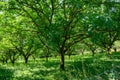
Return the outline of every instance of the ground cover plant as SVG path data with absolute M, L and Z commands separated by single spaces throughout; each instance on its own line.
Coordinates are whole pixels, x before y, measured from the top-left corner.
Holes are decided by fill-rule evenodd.
M 14 66 L 10 63 L 6 64 L 0 64 L 1 65 L 0 70 L 0 79 L 3 80 L 105 80 L 114 79 L 119 80 L 120 78 L 120 62 L 119 57 L 120 57 L 119 53 L 114 53 L 111 55 L 116 57 L 111 59 L 110 58 L 103 53 L 104 54 L 98 54 L 93 57 L 92 55 L 87 55 L 89 54 L 82 56 L 84 55 L 75 55 L 71 57 L 71 59 L 68 58 L 68 56 L 66 56 L 66 62 L 65 60 L 66 66 L 65 65 L 66 69 L 65 71 L 60 70 L 59 67 L 59 59 L 57 59 L 53 57 L 51 57 L 48 62 L 43 58 L 41 59 L 37 59 L 35 62 L 32 58 L 27 65 L 25 65 L 24 61 L 20 61 L 16 62 Z

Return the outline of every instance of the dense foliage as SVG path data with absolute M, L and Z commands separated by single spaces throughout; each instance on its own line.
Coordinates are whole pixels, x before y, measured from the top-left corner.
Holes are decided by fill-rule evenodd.
M 93 54 L 93 56 L 96 52 L 96 51 L 100 52 L 101 50 L 103 51 L 107 51 L 109 55 L 113 47 L 115 42 L 119 40 L 120 40 L 120 1 L 118 0 L 86 0 L 2 0 L 4 1 L 0 1 L 0 60 L 4 63 L 10 61 L 14 64 L 16 60 L 17 60 L 22 57 L 25 61 L 27 64 L 29 57 L 33 57 L 35 59 L 39 57 L 46 57 L 46 61 L 51 56 L 55 56 L 55 58 L 58 54 L 60 57 L 60 67 L 63 71 L 65 69 L 64 65 L 65 57 L 64 57 L 66 54 L 70 56 L 73 53 L 77 54 L 79 53 L 83 54 L 84 50 L 88 51 L 90 50 Z

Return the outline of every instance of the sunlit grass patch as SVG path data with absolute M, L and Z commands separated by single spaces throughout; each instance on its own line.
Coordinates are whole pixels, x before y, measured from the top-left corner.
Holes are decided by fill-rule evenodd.
M 14 66 L 10 63 L 6 64 L 0 64 L 0 80 L 33 80 L 79 80 L 86 79 L 95 80 L 99 79 L 106 80 L 110 77 L 108 75 L 112 75 L 111 70 L 115 69 L 113 70 L 117 71 L 118 77 L 120 76 L 120 60 L 117 58 L 111 58 L 113 59 L 108 58 L 105 54 L 96 54 L 94 57 L 90 55 L 89 56 L 83 55 L 77 55 L 71 56 L 70 60 L 69 58 L 66 54 L 65 59 L 65 71 L 60 70 L 59 63 L 59 58 L 51 57 L 47 63 L 45 59 L 38 59 L 35 61 L 31 59 L 28 64 L 25 64 L 24 61 L 20 61 L 16 62 Z M 6 79 L 3 79 L 4 78 Z

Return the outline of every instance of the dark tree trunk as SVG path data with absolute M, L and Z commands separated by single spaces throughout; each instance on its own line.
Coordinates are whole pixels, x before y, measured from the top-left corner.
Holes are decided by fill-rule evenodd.
M 70 60 L 71 55 L 72 54 L 68 54 Z
M 57 55 L 55 55 L 55 58 L 57 58 Z
M 95 50 L 92 50 L 92 55 L 94 58 L 95 54 Z
M 6 60 L 3 56 L 1 60 L 3 64 L 8 62 Z
M 60 53 L 60 69 L 65 70 L 64 65 L 64 53 Z
M 46 62 L 48 62 L 48 55 L 46 55 Z
M 12 60 L 11 62 L 14 67 L 15 60 Z
M 117 50 L 118 49 L 114 48 L 114 52 L 117 52 Z
M 45 49 L 47 50 L 45 55 L 46 61 L 47 63 L 48 61 L 49 55 L 50 53 L 49 48 Z
M 29 63 L 28 62 L 28 58 L 30 57 L 24 56 L 25 64 Z
M 15 61 L 16 60 L 15 55 L 11 55 L 10 58 L 11 63 L 14 65 Z
M 29 63 L 28 62 L 28 58 L 25 58 L 25 64 Z
M 82 52 L 82 55 L 84 55 L 84 52 Z
M 108 57 L 111 58 L 111 47 L 107 49 Z
M 5 63 L 5 59 L 2 55 L 2 59 L 1 60 L 3 64 Z
M 107 49 L 107 52 L 109 56 L 112 52 L 111 52 L 111 47 Z
M 11 62 L 14 66 L 15 60 L 14 59 L 10 59 Z
M 2 62 L 4 65 L 4 60 Z
M 6 64 L 8 61 L 8 59 L 5 59 Z

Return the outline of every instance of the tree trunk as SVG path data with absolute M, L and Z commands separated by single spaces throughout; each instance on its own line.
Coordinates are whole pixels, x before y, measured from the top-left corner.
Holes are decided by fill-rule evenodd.
M 82 67 L 83 75 L 86 79 L 87 77 L 85 67 L 84 62 L 83 58 L 84 59 L 82 56 Z
M 82 49 L 81 52 L 83 56 L 84 54 L 85 49 Z
M 114 48 L 114 52 L 117 52 L 117 48 Z
M 107 51 L 109 59 L 110 57 L 111 59 L 111 48 L 108 48 Z
M 48 62 L 48 55 L 46 55 L 46 62 Z
M 10 59 L 12 64 L 14 65 L 15 61 L 14 59 Z
M 8 61 L 8 59 L 5 59 L 6 64 Z
M 11 62 L 14 67 L 15 60 L 12 60 Z
M 32 56 L 33 60 L 36 61 L 36 60 L 35 56 Z
M 95 50 L 92 50 L 92 55 L 94 58 L 95 52 Z
M 25 64 L 29 63 L 28 62 L 28 57 L 26 56 L 24 56 Z
M 60 53 L 60 69 L 65 70 L 64 65 L 64 53 Z
M 70 60 L 71 55 L 72 54 L 68 54 Z
M 57 55 L 55 53 L 55 58 L 57 58 Z

